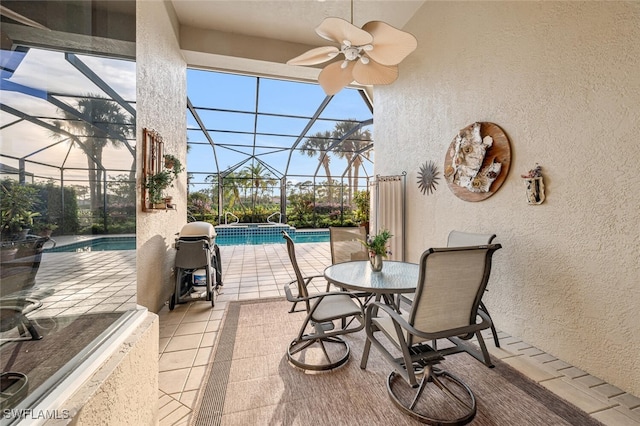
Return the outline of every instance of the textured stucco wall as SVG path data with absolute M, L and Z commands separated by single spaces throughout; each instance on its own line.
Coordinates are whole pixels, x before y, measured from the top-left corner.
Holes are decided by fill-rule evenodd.
M 504 248 L 495 254 L 493 274 L 485 301 L 498 327 L 556 356 L 635 395 L 640 395 L 640 324 L 637 314 L 640 303 L 640 143 L 640 2 L 427 2 L 405 28 L 418 38 L 418 49 L 400 65 L 400 78 L 394 85 L 375 87 L 376 174 L 393 174 L 408 171 L 408 260 L 417 260 L 424 249 L 445 244 L 449 229 L 496 233 Z M 511 170 L 503 187 L 492 198 L 475 203 L 461 201 L 450 191 L 442 178 L 435 195 L 423 196 L 416 186 L 418 166 L 428 160 L 436 161 L 442 173 L 446 150 L 458 130 L 476 121 L 492 121 L 503 128 L 511 140 L 512 154 Z M 543 167 L 548 199 L 540 206 L 527 206 L 521 175 L 537 164 Z
M 66 424 L 79 425 L 151 425 L 158 424 L 158 368 L 159 323 L 157 315 L 148 312 L 143 320 L 117 348 L 114 352 L 70 398 L 56 409 L 60 412 L 66 410 L 70 415 L 69 419 L 53 420 L 45 423 L 49 426 Z
M 186 64 L 180 53 L 177 37 L 177 25 L 171 5 L 159 0 L 137 1 L 137 38 L 136 42 L 137 70 L 137 116 L 138 164 L 142 164 L 142 128 L 155 129 L 163 137 L 165 153 L 172 153 L 186 165 Z M 186 222 L 186 172 L 182 172 L 169 191 L 178 210 L 142 212 L 140 189 L 138 190 L 137 231 L 137 302 L 152 311 L 157 313 L 173 292 L 173 269 L 175 251 L 172 247 L 175 236 Z M 137 180 L 139 189 L 144 181 L 139 166 Z

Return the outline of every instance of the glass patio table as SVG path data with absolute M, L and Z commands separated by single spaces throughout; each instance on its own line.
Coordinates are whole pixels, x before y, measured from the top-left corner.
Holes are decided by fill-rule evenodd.
M 324 278 L 331 283 L 345 290 L 369 293 L 371 297 L 366 299 L 367 303 L 373 296 L 377 302 L 383 299 L 388 304 L 395 307 L 397 311 L 399 307 L 394 301 L 394 296 L 403 293 L 411 293 L 415 292 L 419 274 L 419 266 L 413 263 L 397 261 L 384 261 L 383 268 L 381 272 L 372 272 L 369 261 L 352 261 L 331 265 L 324 270 Z

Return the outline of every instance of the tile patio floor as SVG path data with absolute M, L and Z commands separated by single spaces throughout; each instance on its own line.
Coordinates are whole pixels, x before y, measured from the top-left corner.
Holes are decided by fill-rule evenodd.
M 208 364 L 212 357 L 219 328 L 228 301 L 265 297 L 284 296 L 283 286 L 294 278 L 284 245 L 266 245 L 221 247 L 224 288 L 213 309 L 208 302 L 195 302 L 177 306 L 173 312 L 166 307 L 160 311 L 160 352 L 159 369 L 160 425 L 188 425 Z M 488 332 L 486 342 L 492 356 L 502 360 L 534 380 L 595 417 L 608 426 L 640 426 L 640 399 L 543 352 L 521 340 L 501 332 L 501 348 L 495 348 Z M 306 243 L 296 245 L 296 253 L 303 275 L 319 275 L 330 263 L 329 243 Z M 318 279 L 319 291 L 324 288 L 324 281 Z
M 283 286 L 294 278 L 284 244 L 221 247 L 224 287 L 212 309 L 210 302 L 193 302 L 179 305 L 171 312 L 166 305 L 160 312 L 159 379 L 159 410 L 160 425 L 189 425 L 208 364 L 212 361 L 216 340 L 228 301 L 279 296 L 284 296 Z M 37 281 L 49 283 L 42 291 L 43 307 L 32 313 L 39 315 L 62 315 L 74 313 L 125 309 L 135 304 L 135 251 L 115 251 L 80 253 L 45 253 Z M 493 357 L 503 360 L 532 379 L 579 407 L 608 426 L 640 426 L 640 399 L 604 382 L 514 337 L 501 332 L 501 348 L 494 347 L 489 333 L 485 341 Z M 297 258 L 304 275 L 319 275 L 330 263 L 329 243 L 306 243 L 296 245 Z M 324 287 L 323 280 L 317 280 L 319 292 Z

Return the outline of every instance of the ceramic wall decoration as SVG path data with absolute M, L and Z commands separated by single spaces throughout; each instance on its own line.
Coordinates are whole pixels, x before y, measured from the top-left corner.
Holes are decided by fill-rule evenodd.
M 420 171 L 418 173 L 418 186 L 422 193 L 428 195 L 434 192 L 439 179 L 439 173 L 437 167 L 433 161 L 429 161 L 420 167 Z
M 526 191 L 526 195 L 527 203 L 533 205 L 538 205 L 543 203 L 545 199 L 545 191 L 544 182 L 540 166 L 536 163 L 536 167 L 532 169 L 526 174 L 520 175 L 524 180 Z
M 506 135 L 500 127 L 493 123 L 485 122 L 476 122 L 460 130 L 451 143 L 445 157 L 444 174 L 449 187 L 456 196 L 466 201 L 481 201 L 491 196 L 500 188 L 508 173 L 510 165 L 511 153 L 509 141 Z

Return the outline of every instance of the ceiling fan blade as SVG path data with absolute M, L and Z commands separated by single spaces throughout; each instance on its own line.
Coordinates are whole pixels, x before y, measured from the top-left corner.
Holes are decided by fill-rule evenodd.
M 373 50 L 367 51 L 367 55 L 380 64 L 387 65 L 397 65 L 417 48 L 417 40 L 412 34 L 399 30 L 392 26 L 384 22 L 378 21 L 371 21 L 363 26 L 363 30 L 369 32 L 373 37 Z
M 332 59 L 341 51 L 337 47 L 331 46 L 325 46 L 312 49 L 298 56 L 287 61 L 287 65 L 313 65 L 323 63 Z
M 25 25 L 45 30 L 49 30 L 49 28 L 20 14 L 19 14 L 8 8 L 0 5 L 0 14 Z
M 327 95 L 333 95 L 339 92 L 344 87 L 349 84 L 354 80 L 352 72 L 354 68 L 355 62 L 353 61 L 348 62 L 346 68 L 342 68 L 343 61 L 337 61 L 326 66 L 320 73 L 317 80 Z
M 394 82 L 397 78 L 399 73 L 397 65 L 386 65 L 380 64 L 370 59 L 369 64 L 365 64 L 360 61 L 355 61 L 355 63 L 352 74 L 354 80 L 359 83 L 365 85 L 385 85 Z
M 324 19 L 322 23 L 316 28 L 316 33 L 323 38 L 332 41 L 337 42 L 342 44 L 344 40 L 348 40 L 353 46 L 360 46 L 372 43 L 373 39 L 372 35 L 366 31 L 357 27 L 343 19 L 335 17 L 329 17 Z

